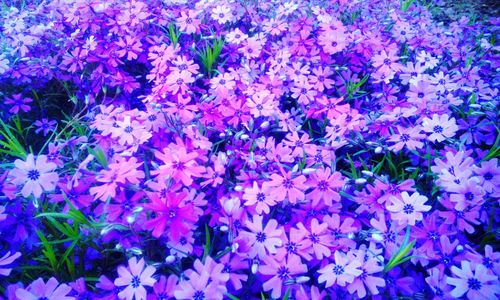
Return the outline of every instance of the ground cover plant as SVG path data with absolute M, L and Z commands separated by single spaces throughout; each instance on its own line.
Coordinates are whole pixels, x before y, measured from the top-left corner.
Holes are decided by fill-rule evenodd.
M 439 8 L 430 1 L 344 1 L 272 1 L 49 0 L 45 1 L 2 1 L 0 12 L 0 299 L 150 299 L 454 299 L 497 299 L 500 295 L 499 209 L 500 204 L 498 60 L 499 18 L 476 20 L 464 17 L 443 25 L 430 13 Z

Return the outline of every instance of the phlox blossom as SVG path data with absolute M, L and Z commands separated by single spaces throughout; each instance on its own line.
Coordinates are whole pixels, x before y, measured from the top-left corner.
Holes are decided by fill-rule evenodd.
M 397 197 L 391 197 L 390 199 L 392 203 L 387 205 L 386 207 L 391 213 L 391 218 L 401 224 L 415 225 L 415 222 L 423 219 L 423 212 L 429 211 L 432 207 L 428 205 L 424 205 L 428 198 L 422 195 L 415 191 L 411 196 L 406 192 L 401 192 L 401 198 Z
M 26 161 L 18 159 L 14 162 L 15 168 L 9 172 L 13 179 L 13 183 L 17 185 L 24 185 L 21 191 L 22 197 L 27 197 L 32 194 L 37 198 L 41 196 L 43 191 L 52 191 L 54 190 L 59 179 L 58 173 L 52 171 L 57 168 L 57 164 L 48 161 L 47 156 L 43 155 L 39 155 L 36 160 L 33 154 L 28 154 Z
M 145 262 L 142 257 L 138 262 L 136 257 L 131 257 L 128 262 L 128 269 L 124 266 L 119 266 L 117 270 L 119 277 L 114 280 L 114 284 L 118 287 L 124 287 L 126 288 L 118 293 L 118 297 L 121 299 L 132 300 L 132 299 L 139 300 L 146 300 L 147 296 L 147 292 L 144 286 L 148 286 L 152 287 L 157 280 L 151 276 L 156 272 L 156 268 L 152 266 L 145 266 Z

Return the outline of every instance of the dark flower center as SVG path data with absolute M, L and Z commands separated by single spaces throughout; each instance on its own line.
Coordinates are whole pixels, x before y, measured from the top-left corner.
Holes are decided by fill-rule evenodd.
M 266 198 L 264 193 L 258 193 L 256 197 L 257 201 L 261 202 L 265 201 L 265 197 Z
M 40 176 L 40 174 L 38 170 L 30 170 L 27 175 L 29 179 L 35 181 L 33 180 L 38 180 Z
M 406 134 L 402 134 L 400 138 L 401 141 L 404 142 L 408 142 L 410 139 L 410 135 L 405 133 Z
M 127 133 L 131 133 L 133 130 L 134 129 L 130 126 L 126 126 L 128 127 L 125 127 L 124 131 Z
M 279 278 L 283 279 L 282 280 L 289 277 L 289 271 L 287 267 L 281 266 L 280 266 L 277 273 Z
M 492 179 L 493 177 L 493 176 L 489 171 L 488 173 L 484 174 L 483 178 L 488 181 Z
M 131 286 L 134 288 L 138 288 L 140 285 L 141 284 L 139 276 L 133 276 L 131 282 Z
M 193 299 L 196 300 L 201 300 L 205 299 L 205 295 L 203 291 L 196 291 L 193 295 Z
M 439 125 L 437 125 L 433 127 L 433 131 L 436 133 L 441 133 L 443 132 L 443 128 Z
M 468 283 L 469 290 L 470 289 L 477 290 L 481 289 L 482 284 L 481 283 L 480 281 L 475 278 L 469 278 L 467 283 Z
M 404 213 L 409 214 L 413 213 L 414 212 L 414 208 L 413 205 L 409 204 L 405 204 L 403 208 Z
M 256 240 L 261 243 L 263 243 L 266 239 L 266 234 L 264 232 L 260 232 L 256 234 Z
M 344 267 L 337 265 L 336 264 L 333 268 L 333 272 L 335 275 L 339 275 L 343 274 L 345 270 L 344 271 Z

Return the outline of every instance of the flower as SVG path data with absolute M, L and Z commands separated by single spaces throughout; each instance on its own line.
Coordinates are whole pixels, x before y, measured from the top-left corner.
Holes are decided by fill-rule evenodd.
M 324 202 L 325 205 L 330 206 L 332 205 L 332 201 L 340 202 L 341 198 L 339 192 L 340 188 L 344 187 L 344 180 L 340 172 L 332 172 L 330 168 L 325 168 L 317 169 L 315 173 L 311 177 L 309 184 L 309 186 L 313 188 L 311 192 L 306 195 L 306 198 L 311 199 L 313 207 L 314 206 L 321 202 L 320 201 Z
M 12 106 L 9 110 L 10 113 L 15 114 L 17 114 L 21 109 L 23 112 L 27 112 L 31 110 L 31 107 L 27 104 L 32 102 L 33 101 L 31 98 L 25 97 L 23 99 L 22 94 L 16 94 L 12 95 L 12 98 L 6 98 L 4 103 Z
M 222 300 L 227 291 L 226 284 L 230 277 L 228 273 L 224 272 L 224 265 L 216 262 L 209 256 L 208 256 L 203 264 L 198 258 L 193 265 L 193 269 L 187 270 L 185 273 L 189 280 L 182 281 L 178 286 L 174 294 L 177 299 L 188 299 L 201 300 L 205 299 Z
M 40 119 L 42 120 L 38 120 L 34 122 L 34 125 L 38 127 L 35 131 L 35 133 L 39 133 L 39 132 L 43 131 L 43 135 L 45 136 L 51 131 L 55 130 L 57 122 L 54 120 L 49 120 L 45 118 Z
M 16 290 L 16 295 L 18 299 L 29 300 L 37 300 L 41 299 L 46 300 L 75 300 L 75 298 L 67 295 L 71 290 L 71 287 L 65 284 L 59 285 L 59 282 L 53 277 L 51 277 L 46 284 L 42 278 L 39 278 L 31 283 L 26 289 L 20 288 Z
M 452 138 L 458 130 L 458 126 L 457 126 L 454 118 L 450 118 L 447 114 L 440 115 L 434 114 L 431 120 L 427 117 L 423 119 L 422 126 L 422 130 L 431 134 L 427 137 L 430 141 L 437 142 L 441 142 L 448 138 Z
M 471 268 L 471 263 L 468 261 L 461 261 L 461 268 L 454 266 L 451 267 L 451 271 L 456 277 L 446 277 L 446 283 L 455 287 L 451 292 L 451 296 L 458 298 L 466 294 L 468 299 L 498 299 L 496 295 L 500 295 L 500 287 L 498 277 L 489 273 L 484 265 L 478 264 L 474 267 Z
M 340 286 L 346 286 L 347 283 L 352 283 L 356 277 L 360 276 L 363 272 L 359 269 L 362 265 L 360 261 L 356 258 L 352 256 L 348 256 L 339 251 L 335 251 L 334 256 L 334 263 L 329 264 L 325 266 L 318 270 L 318 273 L 321 274 L 318 278 L 318 283 L 326 282 L 325 287 L 327 288 L 332 286 L 336 284 Z
M 57 172 L 51 172 L 57 167 L 55 163 L 49 162 L 47 160 L 47 156 L 43 155 L 39 155 L 35 160 L 34 154 L 29 153 L 25 161 L 18 159 L 14 162 L 15 168 L 9 172 L 13 179 L 13 183 L 17 185 L 25 184 L 20 192 L 25 198 L 32 194 L 37 198 L 41 196 L 43 191 L 52 191 L 54 190 L 59 179 Z
M 5 266 L 10 264 L 15 260 L 21 256 L 21 253 L 19 252 L 14 253 L 11 255 L 10 256 L 11 252 L 9 250 L 4 256 L 0 258 L 0 266 Z M 10 275 L 12 269 L 10 268 L 6 268 L 0 267 L 0 275 L 5 276 L 9 276 L 9 273 Z
M 266 256 L 262 259 L 265 264 L 259 267 L 259 272 L 265 275 L 269 275 L 273 277 L 263 283 L 262 287 L 264 291 L 272 290 L 271 294 L 272 298 L 276 299 L 282 296 L 282 290 L 283 284 L 292 279 L 297 275 L 301 274 L 306 273 L 308 269 L 306 265 L 302 263 L 300 257 L 296 255 L 290 255 L 282 261 L 277 261 L 275 257 L 271 256 Z
M 118 293 L 118 297 L 121 299 L 133 300 L 131 299 L 140 300 L 145 300 L 147 296 L 147 292 L 144 286 L 148 286 L 152 287 L 156 281 L 152 276 L 155 272 L 156 268 L 152 266 L 147 266 L 144 269 L 145 262 L 142 257 L 138 262 L 136 257 L 131 257 L 128 262 L 129 266 L 126 269 L 123 265 L 118 267 L 117 270 L 119 277 L 114 280 L 114 284 L 119 287 L 127 286 L 125 289 Z
M 288 198 L 289 203 L 296 204 L 298 200 L 304 200 L 305 197 L 304 192 L 308 186 L 305 183 L 307 179 L 304 175 L 300 175 L 296 177 L 292 178 L 292 172 L 286 172 L 282 171 L 282 175 L 277 174 L 275 173 L 270 175 L 271 181 L 264 182 L 263 188 L 270 188 L 270 194 L 277 202 L 281 202 Z
M 188 34 L 197 33 L 199 30 L 201 23 L 197 18 L 198 12 L 194 10 L 188 10 L 187 13 L 184 11 L 180 12 L 181 16 L 176 19 L 177 25 L 179 26 L 179 30 Z
M 391 217 L 394 221 L 398 221 L 399 224 L 404 224 L 415 225 L 415 221 L 424 219 L 422 212 L 427 212 L 433 207 L 423 204 L 428 200 L 426 196 L 420 195 L 417 191 L 410 196 L 407 192 L 401 192 L 401 198 L 395 197 L 391 197 L 390 199 L 392 203 L 385 206 L 391 213 Z
M 273 198 L 271 198 L 269 194 L 268 189 L 263 188 L 259 188 L 258 184 L 255 180 L 252 187 L 244 189 L 243 199 L 246 200 L 244 204 L 246 206 L 251 206 L 255 205 L 255 210 L 260 216 L 262 213 L 269 214 L 270 212 L 270 207 L 274 206 L 275 202 Z
M 422 148 L 423 144 L 420 140 L 426 137 L 420 133 L 421 128 L 415 127 L 404 128 L 397 125 L 398 133 L 391 136 L 388 141 L 396 143 L 388 148 L 394 152 L 400 151 L 405 146 L 410 150 L 415 150 L 418 148 Z
M 180 193 L 170 192 L 163 197 L 159 197 L 158 193 L 150 193 L 150 196 L 152 203 L 144 205 L 154 213 L 155 213 L 156 217 L 148 221 L 144 224 L 144 228 L 148 230 L 152 230 L 152 235 L 157 238 L 161 236 L 164 233 L 167 226 L 171 229 L 168 236 L 177 241 L 182 235 L 186 235 L 189 231 L 191 227 L 188 223 L 193 223 L 197 221 L 197 217 L 192 204 L 186 202 L 187 195 L 184 191 Z
M 240 235 L 247 238 L 250 241 L 249 244 L 252 245 L 251 249 L 247 252 L 250 257 L 258 256 L 260 258 L 266 257 L 267 253 L 276 254 L 276 247 L 280 247 L 283 243 L 280 237 L 284 231 L 278 227 L 278 222 L 274 219 L 270 219 L 264 227 L 262 222 L 264 217 L 258 215 L 254 215 L 252 221 L 248 220 L 247 219 L 246 226 L 250 231 L 244 231 L 240 232 Z
M 193 181 L 192 177 L 201 177 L 206 170 L 205 167 L 198 165 L 196 159 L 200 155 L 196 152 L 188 152 L 183 142 L 179 139 L 176 144 L 172 143 L 168 147 L 163 149 L 163 152 L 156 152 L 155 156 L 164 163 L 157 170 L 150 172 L 154 175 L 163 176 L 167 175 L 169 178 L 173 178 L 175 181 L 180 182 L 187 186 L 191 185 Z

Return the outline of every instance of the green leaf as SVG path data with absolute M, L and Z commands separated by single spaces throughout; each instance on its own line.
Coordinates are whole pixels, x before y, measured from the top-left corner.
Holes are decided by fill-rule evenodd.
M 229 293 L 226 293 L 225 295 L 232 300 L 239 300 L 239 298 Z
M 51 266 L 53 271 L 57 270 L 57 261 L 55 253 L 53 248 L 51 244 L 49 244 L 47 239 L 41 231 L 37 230 L 36 231 L 36 232 L 41 242 L 45 249 L 42 252 L 48 260 Z
M 290 296 L 291 291 L 290 288 L 288 288 L 285 293 L 284 298 L 283 296 L 282 300 L 288 300 Z
M 206 258 L 209 254 L 211 246 L 211 240 L 209 228 L 207 224 L 205 224 L 205 236 L 206 240 L 204 246 L 203 245 L 204 250 L 203 257 L 202 256 L 202 261 L 204 262 Z

